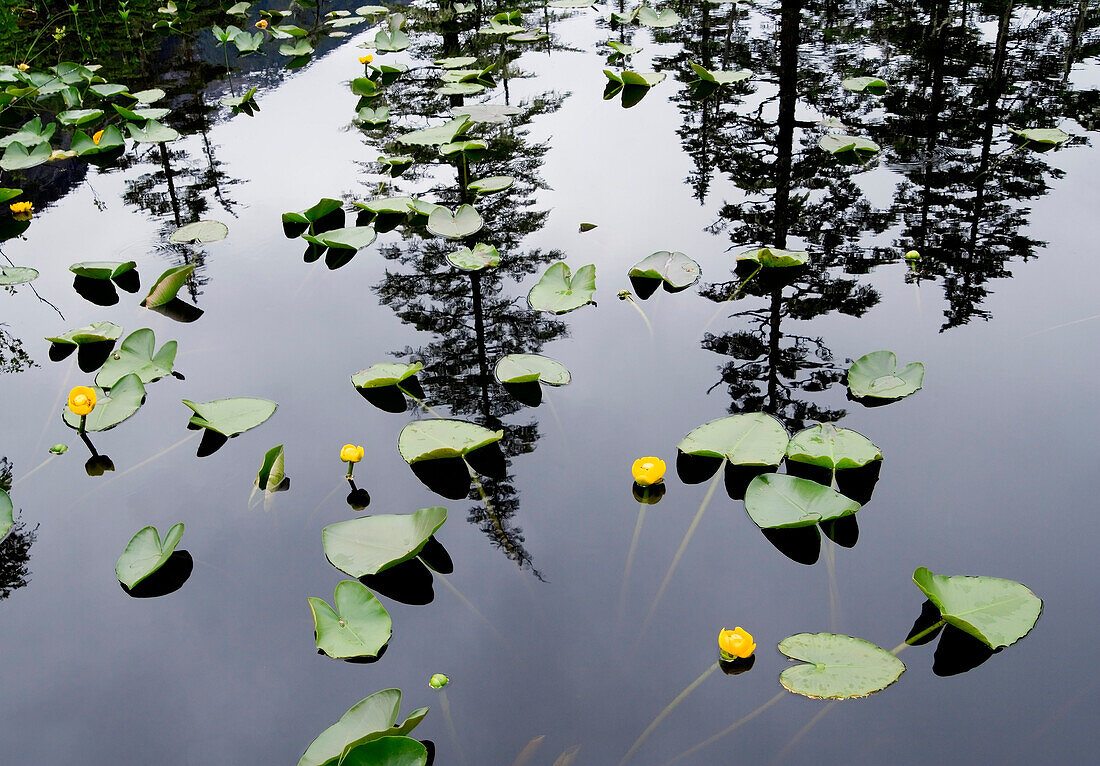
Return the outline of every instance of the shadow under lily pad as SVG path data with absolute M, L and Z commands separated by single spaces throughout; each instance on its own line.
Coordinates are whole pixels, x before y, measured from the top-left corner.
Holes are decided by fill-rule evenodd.
M 158 570 L 131 589 L 120 583 L 120 587 L 132 598 L 154 598 L 164 596 L 179 590 L 192 574 L 194 563 L 193 558 L 187 550 L 176 550 Z

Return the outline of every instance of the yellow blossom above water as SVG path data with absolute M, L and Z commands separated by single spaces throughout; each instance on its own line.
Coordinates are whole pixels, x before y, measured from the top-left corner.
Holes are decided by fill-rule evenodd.
M 756 647 L 752 635 L 739 626 L 732 630 L 723 628 L 720 632 L 718 640 L 719 647 L 724 657 L 747 658 L 752 655 Z
M 361 461 L 364 455 L 364 447 L 346 443 L 341 449 L 340 454 L 340 458 L 343 462 L 356 463 Z
M 256 27 L 262 30 L 267 30 L 269 23 L 266 19 L 260 19 L 255 23 L 255 27 Z
M 367 64 L 373 61 L 373 56 L 368 54 L 364 56 L 359 57 L 359 62 L 363 64 Z
M 33 205 L 29 201 L 10 203 L 9 208 L 12 213 L 15 220 L 24 221 L 29 220 L 32 216 Z
M 633 464 L 631 471 L 634 479 L 640 486 L 647 486 L 658 483 L 662 480 L 666 470 L 666 465 L 664 461 L 656 457 L 649 456 L 637 459 Z
M 77 386 L 71 389 L 68 399 L 68 407 L 75 415 L 85 416 L 91 412 L 95 407 L 97 398 L 95 392 L 92 388 L 81 386 Z
M 28 70 L 29 70 L 30 66 L 25 63 L 21 63 L 17 65 L 17 69 L 24 72 Z
M 91 137 L 94 144 L 99 145 L 101 139 L 104 134 L 105 130 L 99 130 Z

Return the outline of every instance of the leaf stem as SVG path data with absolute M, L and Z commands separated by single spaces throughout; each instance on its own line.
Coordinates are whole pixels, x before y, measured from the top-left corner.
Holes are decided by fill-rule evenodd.
M 720 666 L 717 661 L 711 665 L 694 681 L 690 684 L 665 707 L 642 733 L 624 756 L 620 762 L 620 766 L 624 766 L 638 749 L 669 713 L 685 699 L 693 691 L 707 679 Z
M 946 625 L 946 619 L 941 619 L 926 629 L 908 638 L 891 652 L 895 655 L 907 646 L 913 646 L 918 641 Z
M 715 742 L 731 733 L 741 726 L 755 718 L 788 694 L 787 690 L 781 690 L 771 699 L 756 709 L 736 721 L 727 728 L 669 760 L 662 766 L 668 766 L 685 758 L 703 748 Z
M 647 503 L 640 501 L 636 523 L 626 562 L 620 593 L 618 608 L 618 620 L 621 622 L 625 615 L 625 607 L 626 603 L 627 587 L 634 557 L 644 520 Z

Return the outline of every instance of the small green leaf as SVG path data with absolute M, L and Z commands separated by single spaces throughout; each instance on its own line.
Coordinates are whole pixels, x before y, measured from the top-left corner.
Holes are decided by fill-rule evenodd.
M 841 85 L 847 90 L 858 93 L 866 92 L 876 95 L 880 95 L 885 92 L 888 87 L 887 82 L 881 78 L 870 76 L 860 76 L 862 77 L 848 78 L 841 81 Z
M 363 585 L 357 581 L 347 580 L 336 585 L 334 601 L 335 610 L 322 599 L 313 597 L 308 598 L 315 628 L 316 647 L 332 658 L 376 657 L 390 639 L 392 631 L 391 618 L 379 600 Z
M 65 454 L 68 450 L 68 446 L 63 443 L 58 443 L 51 446 L 48 451 L 52 454 L 57 455 Z
M 668 28 L 680 24 L 681 18 L 676 12 L 671 9 L 666 9 L 658 13 L 653 9 L 648 6 L 643 5 L 635 12 L 635 19 L 638 24 L 652 28 Z
M 825 486 L 812 481 L 785 474 L 766 474 L 755 477 L 749 484 L 745 494 L 745 506 L 750 517 L 761 529 L 783 529 L 804 527 L 854 514 L 861 508 L 860 504 Z
M 783 268 L 806 265 L 809 259 L 809 253 L 805 251 L 792 251 L 769 247 L 747 250 L 735 256 L 737 261 L 751 261 L 769 268 Z
M 499 265 L 501 258 L 497 249 L 493 246 L 486 243 L 476 243 L 473 248 L 463 248 L 457 251 L 447 254 L 446 259 L 455 267 L 464 271 L 478 271 L 489 268 L 494 268 Z
M 97 400 L 94 408 L 85 418 L 85 430 L 89 432 L 105 431 L 115 427 L 136 413 L 145 401 L 146 393 L 144 386 L 136 374 L 129 374 L 118 380 L 108 393 L 98 386 L 94 388 Z M 63 413 L 63 422 L 72 429 L 79 430 L 82 418 L 66 408 Z
M 0 541 L 3 541 L 8 532 L 14 524 L 13 509 L 13 505 L 9 495 L 3 488 L 0 488 Z
M 99 120 L 103 116 L 104 112 L 99 109 L 88 109 L 84 110 L 68 110 L 57 115 L 58 122 L 67 126 L 82 125 Z
M 323 547 L 327 558 L 334 567 L 355 578 L 376 574 L 415 557 L 447 519 L 446 508 L 436 506 L 419 510 L 412 514 L 382 514 L 357 518 L 328 525 L 322 529 Z
M 167 269 L 158 277 L 146 298 L 140 304 L 150 308 L 161 306 L 168 303 L 175 298 L 179 291 L 184 286 L 196 267 L 192 262 Z
M 865 696 L 883 689 L 896 681 L 905 670 L 904 664 L 893 655 L 870 642 L 849 636 L 826 633 L 811 634 L 801 633 L 783 639 L 778 646 L 780 652 L 795 660 L 805 663 L 786 668 L 780 676 L 780 683 L 789 691 L 816 699 L 851 699 Z
M 334 724 L 321 733 L 309 746 L 296 766 L 336 766 L 347 752 L 359 746 L 382 737 L 403 736 L 411 732 L 427 713 L 427 708 L 414 710 L 400 727 L 396 724 L 402 696 L 401 690 L 393 688 L 374 693 L 355 704 Z
M 386 387 L 399 384 L 405 380 L 415 375 L 424 367 L 419 361 L 411 364 L 391 363 L 377 363 L 352 375 L 351 380 L 354 387 L 364 389 Z
M 151 383 L 172 373 L 177 347 L 177 341 L 167 341 L 155 355 L 155 338 L 153 330 L 145 327 L 130 334 L 105 362 L 96 377 L 96 385 L 106 389 L 113 388 L 125 375 L 136 374 L 143 384 Z
M 155 120 L 149 118 L 144 125 L 140 126 L 127 122 L 127 128 L 132 139 L 137 143 L 164 143 L 173 142 L 180 138 L 180 134 L 175 130 L 162 124 Z
M 495 176 L 474 180 L 469 183 L 467 188 L 481 195 L 485 195 L 502 191 L 511 187 L 515 180 L 513 176 Z
M 281 218 L 284 223 L 310 224 L 334 212 L 342 207 L 342 202 L 338 200 L 329 198 L 322 198 L 319 202 L 307 209 L 299 212 L 291 212 L 283 213 Z
M 27 169 L 44 163 L 49 160 L 52 150 L 48 143 L 40 143 L 30 150 L 18 142 L 13 142 L 7 146 L 2 157 L 0 157 L 0 170 L 13 171 Z
M 435 234 L 451 239 L 460 239 L 474 234 L 484 226 L 484 221 L 476 209 L 472 205 L 465 204 L 460 206 L 453 214 L 450 210 L 442 206 L 435 208 L 428 217 L 427 226 L 428 230 Z
M 881 451 L 868 439 L 854 430 L 840 428 L 830 423 L 812 426 L 797 433 L 791 438 L 786 451 L 788 461 L 818 466 L 833 470 L 840 470 L 865 466 L 873 461 L 882 459 Z
M 225 224 L 211 220 L 202 220 L 185 225 L 175 230 L 169 237 L 169 243 L 208 243 L 222 240 L 228 235 L 229 229 Z
M 561 314 L 569 312 L 593 302 L 596 287 L 595 282 L 595 265 L 589 264 L 578 269 L 575 276 L 571 276 L 570 268 L 562 261 L 551 265 L 528 294 L 528 302 L 532 309 Z
M 181 401 L 196 414 L 190 418 L 190 424 L 209 429 L 228 437 L 235 436 L 260 425 L 273 415 L 278 405 L 272 401 L 260 398 L 241 397 L 220 399 L 208 402 L 198 403 L 188 400 Z
M 134 535 L 119 558 L 115 570 L 118 580 L 130 590 L 161 568 L 169 559 L 176 548 L 184 531 L 184 523 L 177 523 L 169 529 L 162 543 L 157 528 L 151 526 L 145 527 Z
M 838 154 L 851 151 L 872 153 L 881 150 L 878 144 L 866 138 L 843 134 L 827 134 L 819 139 L 818 143 L 819 147 L 833 154 Z
M 1018 136 L 1022 139 L 1035 143 L 1049 145 L 1059 145 L 1069 140 L 1071 136 L 1060 129 L 1054 128 L 1014 129 L 1010 128 L 1010 132 Z
M 0 188 L 0 203 L 4 203 L 21 195 L 22 193 L 22 189 L 6 188 Z
M 358 226 L 339 228 L 314 235 L 304 234 L 302 238 L 313 244 L 340 250 L 357 251 L 370 245 L 376 238 L 376 229 L 371 226 Z
M 911 395 L 922 388 L 925 369 L 922 362 L 913 362 L 899 370 L 897 366 L 897 357 L 892 351 L 883 350 L 867 354 L 857 359 L 847 371 L 848 385 L 853 397 L 860 398 L 898 399 Z
M 255 486 L 264 491 L 275 491 L 285 477 L 285 458 L 284 445 L 279 445 L 267 451 L 256 479 Z
M 81 345 L 87 343 L 93 343 L 117 340 L 122 335 L 122 328 L 109 321 L 101 321 L 67 331 L 58 336 L 45 337 L 45 339 L 53 343 L 68 345 Z
M 914 571 L 913 581 L 940 611 L 945 621 L 974 637 L 992 649 L 1009 646 L 1028 634 L 1037 622 L 1042 610 L 1043 602 L 1029 589 L 1015 581 L 991 577 L 953 576 L 936 575 L 923 566 Z
M 442 125 L 413 131 L 397 138 L 398 143 L 409 145 L 436 146 L 453 142 L 470 127 L 471 117 L 464 114 L 452 119 Z
M 571 380 L 570 372 L 563 364 L 547 357 L 534 354 L 510 354 L 501 358 L 494 367 L 494 375 L 498 382 L 505 384 L 531 383 L 537 381 L 553 386 L 567 385 Z
M 701 278 L 701 267 L 696 261 L 681 252 L 659 251 L 648 256 L 633 266 L 627 274 L 631 277 L 653 279 L 659 279 L 673 292 L 685 289 L 696 283 Z

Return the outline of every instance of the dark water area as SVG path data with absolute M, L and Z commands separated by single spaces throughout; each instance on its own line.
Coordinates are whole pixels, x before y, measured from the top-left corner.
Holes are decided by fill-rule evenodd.
M 424 9 L 406 8 L 411 48 L 375 59 L 411 66 L 385 93 L 391 124 L 374 130 L 353 122 L 370 20 L 322 43 L 310 61 L 292 71 L 273 49 L 231 61 L 233 84 L 208 28 L 234 19 L 198 3 L 176 37 L 148 34 L 140 63 L 120 63 L 116 81 L 165 89 L 178 142 L 135 145 L 102 169 L 74 158 L 0 176 L 0 186 L 23 188 L 36 207 L 27 231 L 0 242 L 0 263 L 33 266 L 41 276 L 0 296 L 0 486 L 9 486 L 17 524 L 0 545 L 0 764 L 295 763 L 314 737 L 372 691 L 403 689 L 402 712 L 432 706 L 413 736 L 436 744 L 435 764 L 511 764 L 539 736 L 530 764 L 617 764 L 660 712 L 716 660 L 719 629 L 743 625 L 757 640 L 755 665 L 743 675 L 711 674 L 662 720 L 628 762 L 664 765 L 780 696 L 750 721 L 676 763 L 1087 763 L 1100 742 L 1092 717 L 1100 702 L 1095 473 L 1098 313 L 1095 291 L 1100 165 L 1097 149 L 1099 11 L 1094 3 L 783 2 L 668 4 L 684 21 L 666 30 L 607 23 L 601 11 L 524 7 L 524 26 L 549 29 L 550 41 L 523 46 L 473 32 L 476 12 L 440 36 Z M 698 424 L 742 411 L 773 413 L 791 433 L 821 421 L 860 431 L 883 451 L 881 471 L 850 548 L 822 538 L 801 564 L 778 549 L 719 485 L 663 588 L 662 583 L 712 483 L 687 484 L 675 474 L 676 444 Z M 462 98 L 437 95 L 436 57 L 468 54 L 499 65 L 494 88 L 465 100 L 518 106 L 518 115 L 471 131 L 489 146 L 471 176 L 514 176 L 511 189 L 475 201 L 502 264 L 473 278 L 444 259 L 460 245 L 402 223 L 338 268 L 303 260 L 306 242 L 285 237 L 279 216 L 332 196 L 347 203 L 403 193 L 453 207 L 464 201 L 460 169 L 429 147 L 396 146 L 397 135 L 443 121 Z M 890 649 L 904 642 L 926 599 L 911 580 L 918 568 L 1017 580 L 1043 599 L 1043 614 L 1026 638 L 989 656 L 950 638 L 901 650 L 901 679 L 864 700 L 818 701 L 782 691 L 779 641 L 795 632 L 842 632 Z M 366 448 L 354 480 L 371 495 L 367 515 L 445 506 L 450 517 L 436 535 L 453 562 L 453 574 L 407 573 L 372 585 L 393 619 L 393 639 L 376 663 L 347 663 L 317 653 L 307 597 L 331 598 L 343 575 L 324 558 L 321 527 L 355 517 L 338 451 L 347 442 Z M 92 384 L 75 355 L 52 362 L 46 337 L 102 319 L 179 343 L 174 376 L 147 385 L 148 400 L 131 419 L 90 439 L 115 470 L 89 477 L 87 448 L 60 417 L 71 386 Z M 504 431 L 505 471 L 457 501 L 434 493 L 396 450 L 402 426 L 433 415 L 413 403 L 397 414 L 371 406 L 348 381 L 357 370 L 388 361 L 425 364 L 418 378 L 431 411 Z M 193 568 L 180 588 L 160 597 L 130 598 L 113 573 L 119 555 L 138 528 L 181 523 Z M 853 359 L 882 348 L 927 367 L 922 391 L 884 407 L 849 400 L 844 374 Z M 275 416 L 203 458 L 182 403 L 239 396 L 278 401 Z M 530 310 L 525 296 L 554 261 L 596 266 L 596 304 L 559 316 Z M 492 379 L 494 362 L 506 353 L 542 353 L 566 365 L 573 381 L 528 407 Z M 622 302 L 630 266 L 657 250 L 683 251 L 702 265 L 702 281 L 682 292 Z M 72 262 L 136 260 L 142 289 L 99 307 L 73 289 Z M 631 108 L 604 96 L 608 38 L 641 47 L 629 68 L 668 74 Z M 198 266 L 180 296 L 204 312 L 188 324 L 136 305 L 162 270 L 187 262 Z M 626 587 L 623 574 L 638 514 L 629 467 L 643 454 L 667 461 L 666 496 L 647 509 Z M 764 245 L 810 252 L 809 264 L 788 277 L 760 276 L 725 303 L 744 278 L 734 255 Z M 817 146 L 832 120 L 882 148 L 847 165 Z M 283 443 L 290 490 L 256 498 L 252 485 L 266 450 Z M 711 70 L 751 69 L 754 77 L 702 100 L 691 95 L 693 61 Z M 167 243 L 176 227 L 202 218 L 226 223 L 229 237 L 200 247 Z M 1072 138 L 1049 152 L 1013 143 L 1009 128 L 1060 128 Z M 260 112 L 236 116 L 218 100 L 256 85 Z M 882 97 L 848 92 L 839 81 L 866 73 L 890 84 Z M 411 153 L 413 169 L 389 180 L 376 157 Z M 452 678 L 444 700 L 427 682 L 437 671 Z M 26 25 L 0 39 L 16 57 Z M 30 118 L 1 111 L 6 135 Z

